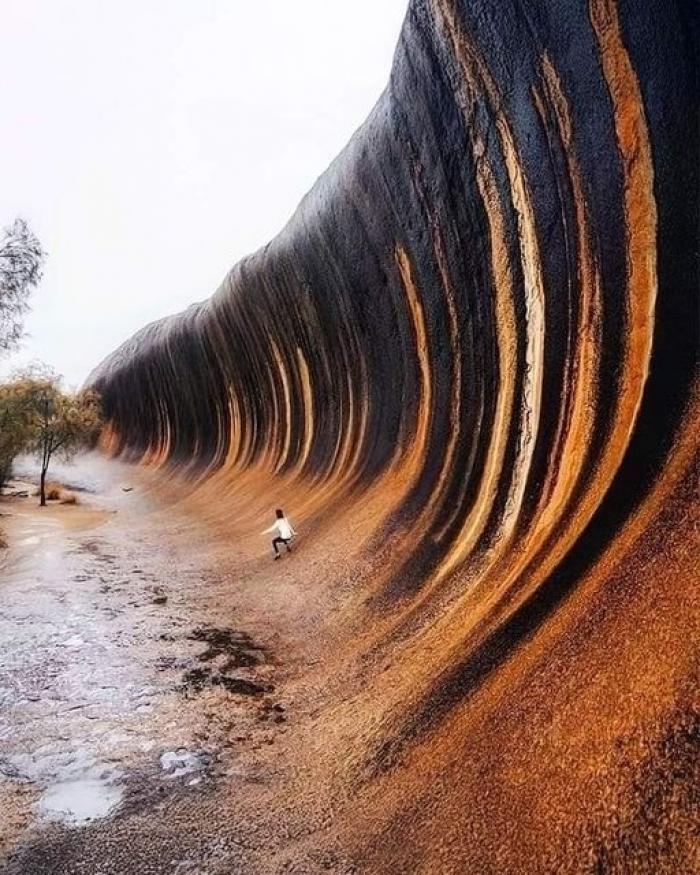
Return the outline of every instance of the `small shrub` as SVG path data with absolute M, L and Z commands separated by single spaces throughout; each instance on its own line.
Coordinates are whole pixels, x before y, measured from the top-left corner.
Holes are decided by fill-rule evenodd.
M 54 501 L 60 500 L 63 489 L 60 484 L 52 482 L 46 484 L 45 489 L 45 496 L 47 500 Z M 32 493 L 33 495 L 38 496 L 40 495 L 40 489 L 36 488 Z
M 79 503 L 78 496 L 73 492 L 65 488 L 60 483 L 51 482 L 45 485 L 45 496 L 48 501 L 57 501 L 62 504 L 74 505 Z M 35 489 L 32 494 L 37 496 L 40 495 L 40 489 Z

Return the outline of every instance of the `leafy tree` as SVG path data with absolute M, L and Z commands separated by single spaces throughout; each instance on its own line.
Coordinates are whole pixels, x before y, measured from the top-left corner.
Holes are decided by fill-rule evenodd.
M 41 278 L 42 270 L 46 255 L 39 241 L 24 219 L 17 218 L 11 227 L 5 227 L 0 243 L 0 354 L 8 351 L 17 345 L 22 336 L 23 318 L 28 309 L 28 300 L 31 289 L 37 285 Z
M 14 439 L 8 440 L 8 452 L 12 454 L 10 460 L 20 452 L 30 452 L 37 456 L 41 464 L 40 483 L 40 505 L 46 506 L 45 482 L 51 460 L 57 455 L 67 458 L 72 457 L 76 451 L 92 444 L 101 426 L 101 414 L 99 398 L 94 391 L 88 390 L 77 393 L 66 393 L 61 389 L 59 377 L 48 370 L 35 371 L 19 376 L 0 387 L 0 418 L 3 414 L 2 400 L 6 398 L 5 411 Z
M 12 380 L 0 385 L 0 487 L 5 485 L 11 474 L 12 463 L 15 457 L 22 452 L 29 442 L 31 436 L 29 414 L 26 403 L 27 397 L 27 377 Z

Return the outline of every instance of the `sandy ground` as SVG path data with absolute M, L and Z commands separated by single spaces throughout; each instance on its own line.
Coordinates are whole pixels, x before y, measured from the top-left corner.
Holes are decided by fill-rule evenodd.
M 483 664 L 481 675 L 465 672 L 464 611 L 440 613 L 440 599 L 431 599 L 412 635 L 413 602 L 398 608 L 376 599 L 382 581 L 404 554 L 403 541 L 376 540 L 401 485 L 378 479 L 377 486 L 341 500 L 251 471 L 190 482 L 153 468 L 137 469 L 93 455 L 53 475 L 80 493 L 81 505 L 39 509 L 35 498 L 2 500 L 0 522 L 9 543 L 0 577 L 0 875 L 282 875 L 385 875 L 601 875 L 670 875 L 700 870 L 695 837 L 697 801 L 697 551 L 687 537 L 694 479 L 680 450 L 662 490 L 652 492 L 622 533 L 562 604 L 498 666 Z M 273 563 L 266 528 L 278 499 L 301 534 L 292 554 Z M 439 629 L 445 617 L 457 627 L 447 635 Z
M 281 635 L 270 593 L 277 592 L 279 615 L 294 612 L 295 594 L 287 581 L 295 554 L 273 563 L 264 537 L 246 554 L 240 555 L 229 545 L 214 544 L 205 527 L 175 511 L 166 511 L 149 493 L 148 474 L 91 456 L 72 470 L 58 471 L 58 480 L 80 488 L 81 505 L 38 508 L 36 498 L 4 498 L 0 522 L 9 543 L 1 573 L 0 641 L 0 871 L 5 875 L 87 872 L 108 873 L 316 871 L 309 861 L 301 868 L 263 864 L 271 848 L 290 837 L 280 826 L 280 790 L 285 784 L 283 745 L 298 704 L 285 695 L 285 681 L 302 665 L 315 660 L 311 651 L 320 644 L 305 636 L 297 641 Z M 250 564 L 277 576 L 277 588 L 268 588 L 263 621 Z M 352 871 L 336 858 L 330 864 L 320 859 L 317 871 Z

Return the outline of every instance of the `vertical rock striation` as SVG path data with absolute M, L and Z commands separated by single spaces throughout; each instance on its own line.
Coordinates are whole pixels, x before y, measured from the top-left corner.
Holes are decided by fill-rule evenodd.
M 697 712 L 686 692 L 693 673 L 691 576 L 698 549 L 693 536 L 693 479 L 699 419 L 695 365 L 698 323 L 698 13 L 692 2 L 412 0 L 397 48 L 390 83 L 366 122 L 308 195 L 279 237 L 234 267 L 213 298 L 145 328 L 107 359 L 91 377 L 104 399 L 109 424 L 104 440 L 110 451 L 206 477 L 254 470 L 310 490 L 324 512 L 385 486 L 385 512 L 370 541 L 386 558 L 367 584 L 368 613 L 378 623 L 370 648 L 397 659 L 396 684 L 378 697 L 385 718 L 367 747 L 366 776 L 391 801 L 366 865 L 398 871 L 545 871 L 549 852 L 563 871 L 624 871 L 625 859 L 639 859 L 653 871 L 681 871 L 690 858 L 686 830 L 668 825 L 653 839 L 643 816 L 682 823 L 689 772 L 662 764 L 697 736 Z M 509 730 L 499 766 L 483 745 L 516 718 L 500 704 L 509 697 L 528 738 Z M 615 757 L 637 739 L 644 751 L 626 773 Z M 410 774 L 422 774 L 413 806 L 399 798 Z M 549 774 L 522 775 L 517 762 L 551 762 Z M 395 842 L 405 823 L 425 825 L 425 833 Z M 604 704 L 626 685 L 633 705 Z M 528 834 L 512 836 L 507 825 L 515 818 Z M 536 794 L 546 785 L 549 810 Z M 615 800 L 603 803 L 605 780 Z

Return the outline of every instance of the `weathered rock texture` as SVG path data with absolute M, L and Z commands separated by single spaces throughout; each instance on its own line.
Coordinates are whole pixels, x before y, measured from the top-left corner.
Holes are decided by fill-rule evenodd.
M 362 634 L 338 636 L 328 660 L 348 679 L 327 722 L 347 763 L 342 780 L 355 802 L 343 809 L 341 833 L 367 871 L 411 872 L 690 871 L 695 864 L 691 830 L 698 728 L 695 678 L 698 613 L 692 585 L 698 559 L 694 511 L 698 410 L 696 382 L 698 177 L 697 6 L 691 2 L 413 0 L 401 34 L 389 86 L 363 126 L 305 199 L 280 237 L 235 267 L 212 299 L 146 328 L 111 356 L 93 376 L 110 418 L 104 445 L 117 452 L 213 483 L 224 509 L 240 483 L 285 498 L 297 526 L 328 541 L 328 577 L 347 590 Z M 340 546 L 354 561 L 334 576 L 334 551 Z

